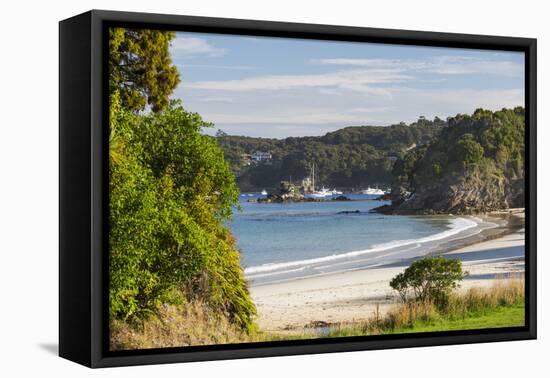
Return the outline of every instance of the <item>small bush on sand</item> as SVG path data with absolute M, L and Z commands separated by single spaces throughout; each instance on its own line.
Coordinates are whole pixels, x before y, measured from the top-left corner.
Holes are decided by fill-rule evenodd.
M 447 305 L 450 293 L 455 288 L 459 287 L 459 282 L 467 275 L 462 270 L 462 265 L 460 260 L 446 259 L 442 257 L 427 257 L 420 260 L 413 262 L 404 272 L 400 273 L 393 278 L 390 283 L 391 287 L 398 292 L 401 298 L 404 303 L 421 302 L 432 302 L 439 307 L 443 307 Z

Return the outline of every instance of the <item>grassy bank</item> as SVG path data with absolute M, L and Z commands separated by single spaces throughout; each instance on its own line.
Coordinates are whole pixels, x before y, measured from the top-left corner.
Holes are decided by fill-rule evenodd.
M 473 288 L 463 293 L 453 293 L 445 307 L 439 308 L 431 303 L 398 304 L 384 316 L 374 314 L 372 318 L 365 322 L 333 325 L 319 334 L 317 337 L 332 337 L 407 333 L 478 329 L 524 326 L 525 316 L 524 279 L 513 279 L 500 280 L 490 288 Z
M 111 346 L 112 350 L 155 348 L 177 346 L 204 345 L 251 342 L 355 336 L 461 330 L 523 326 L 525 316 L 524 279 L 509 278 L 499 281 L 490 288 L 473 288 L 465 292 L 452 294 L 447 305 L 442 309 L 430 303 L 398 304 L 384 315 L 374 313 L 370 320 L 358 323 L 339 323 L 316 328 L 306 328 L 301 331 L 290 334 L 269 333 L 258 331 L 246 333 L 227 321 L 226 317 L 214 313 L 204 304 L 198 301 L 185 303 L 178 305 L 166 305 L 152 318 L 139 326 L 116 322 L 111 323 Z
M 204 303 L 198 300 L 174 305 L 164 305 L 150 319 L 138 324 L 131 324 L 120 321 L 112 321 L 110 327 L 110 344 L 111 350 L 141 349 L 171 347 L 235 343 L 247 342 L 252 336 L 243 331 L 235 325 L 229 322 L 226 316 L 214 312 Z
M 511 306 L 500 306 L 488 312 L 460 319 L 440 319 L 436 321 L 426 322 L 419 321 L 410 328 L 395 329 L 392 333 L 434 332 L 439 331 L 464 330 L 491 328 L 524 326 L 525 316 L 525 307 L 523 303 Z

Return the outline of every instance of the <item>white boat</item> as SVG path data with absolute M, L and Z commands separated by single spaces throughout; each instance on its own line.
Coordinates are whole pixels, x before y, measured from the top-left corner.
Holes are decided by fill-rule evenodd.
M 384 191 L 378 188 L 372 188 L 368 187 L 367 189 L 363 190 L 360 192 L 361 194 L 374 195 L 384 195 L 385 193 Z
M 339 191 L 335 189 L 334 188 L 331 192 L 332 195 L 341 195 L 344 193 L 341 191 Z
M 328 197 L 333 195 L 333 191 L 330 190 L 323 187 L 319 190 L 315 191 L 315 164 L 312 164 L 311 168 L 312 170 L 312 192 L 304 194 L 308 198 L 313 198 L 318 199 Z
M 314 198 L 323 198 L 334 195 L 333 194 L 333 192 L 323 187 L 318 191 L 313 191 L 313 192 L 308 194 L 309 197 Z
M 266 190 L 265 189 L 261 191 L 261 195 L 267 195 L 268 194 Z

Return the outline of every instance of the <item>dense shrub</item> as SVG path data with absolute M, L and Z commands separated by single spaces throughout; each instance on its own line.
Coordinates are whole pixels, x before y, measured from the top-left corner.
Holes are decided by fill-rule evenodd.
M 110 209 L 110 318 L 138 323 L 157 311 L 163 303 L 179 303 L 183 300 L 198 299 L 225 316 L 244 330 L 252 327 L 255 308 L 250 298 L 233 238 L 224 224 L 231 216 L 232 206 L 238 202 L 238 191 L 232 174 L 213 138 L 201 134 L 203 128 L 209 126 L 197 114 L 187 112 L 177 103 L 172 103 L 164 111 L 147 114 L 136 114 L 121 108 L 116 92 L 111 98 L 110 121 L 111 134 L 110 143 L 109 199 Z

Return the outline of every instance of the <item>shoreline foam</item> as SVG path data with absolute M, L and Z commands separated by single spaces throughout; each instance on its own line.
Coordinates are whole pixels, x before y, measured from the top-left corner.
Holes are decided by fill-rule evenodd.
M 414 244 L 420 244 L 428 242 L 441 240 L 445 238 L 450 237 L 477 226 L 480 223 L 464 218 L 451 219 L 451 224 L 455 224 L 448 230 L 437 233 L 429 236 L 416 239 L 400 240 L 392 241 L 375 245 L 367 249 L 347 252 L 309 259 L 277 263 L 273 263 L 256 266 L 245 269 L 245 274 L 250 275 L 257 273 L 272 272 L 284 268 L 290 268 L 298 266 L 307 265 L 355 257 L 374 252 L 379 252 L 388 250 L 394 248 L 402 247 Z M 462 226 L 456 226 L 460 222 L 466 223 Z
M 360 270 L 407 260 L 426 255 L 435 254 L 485 240 L 490 235 L 489 231 L 493 230 L 493 234 L 502 234 L 506 229 L 501 216 L 484 216 L 483 218 L 471 217 L 458 217 L 450 219 L 451 228 L 431 235 L 414 239 L 396 240 L 372 246 L 362 250 L 346 252 L 308 259 L 276 263 L 272 263 L 246 268 L 245 274 L 251 285 L 255 286 L 309 278 L 311 277 L 350 271 Z
M 252 297 L 258 308 L 260 329 L 267 331 L 298 333 L 310 324 L 320 321 L 331 323 L 360 321 L 368 319 L 376 311 L 384 313 L 397 302 L 398 298 L 389 285 L 390 279 L 405 269 L 410 263 L 411 259 L 399 263 L 376 266 L 350 271 L 311 276 L 305 278 L 261 285 L 251 287 Z M 481 241 L 448 249 L 444 256 L 462 258 L 465 271 L 469 271 L 469 277 L 462 282 L 462 289 L 491 285 L 497 280 L 511 275 L 524 273 L 524 231 L 520 229 L 508 229 L 501 224 L 498 234 L 493 228 Z

